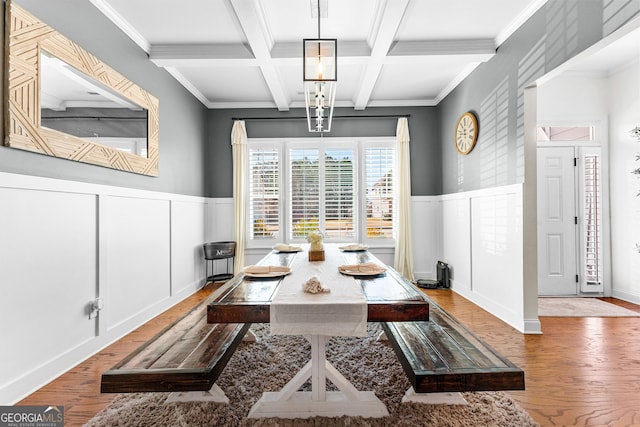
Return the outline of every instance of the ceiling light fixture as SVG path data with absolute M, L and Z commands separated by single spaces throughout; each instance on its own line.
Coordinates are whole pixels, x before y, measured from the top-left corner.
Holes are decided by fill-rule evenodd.
M 329 132 L 331 128 L 337 81 L 337 39 L 321 39 L 320 24 L 321 15 L 320 6 L 321 0 L 317 0 L 318 37 L 314 39 L 303 39 L 303 77 L 306 112 L 309 132 Z M 315 1 L 311 0 L 313 10 L 315 7 Z

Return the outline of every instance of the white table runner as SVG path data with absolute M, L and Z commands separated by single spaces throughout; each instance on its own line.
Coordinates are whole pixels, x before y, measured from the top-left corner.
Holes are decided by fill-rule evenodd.
M 272 334 L 285 335 L 366 336 L 367 316 L 367 304 L 359 281 L 339 273 L 338 267 L 345 263 L 342 254 L 335 245 L 327 244 L 325 248 L 325 261 L 309 262 L 306 251 L 297 254 L 291 266 L 293 272 L 283 279 L 271 303 L 270 310 L 270 329 Z M 312 294 L 303 291 L 303 284 L 312 276 L 317 276 L 323 287 L 331 289 L 329 293 Z

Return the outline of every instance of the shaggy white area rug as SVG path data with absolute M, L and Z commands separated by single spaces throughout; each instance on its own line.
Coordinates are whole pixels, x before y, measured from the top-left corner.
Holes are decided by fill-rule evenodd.
M 401 400 L 409 384 L 391 346 L 375 339 L 381 329 L 379 324 L 369 323 L 367 338 L 332 338 L 327 346 L 327 359 L 360 390 L 372 390 L 387 406 L 390 416 L 382 418 L 342 417 L 337 418 L 317 417 L 303 420 L 263 419 L 246 419 L 248 412 L 264 391 L 279 391 L 310 358 L 310 345 L 302 337 L 269 335 L 269 324 L 254 324 L 251 329 L 257 336 L 257 343 L 243 342 L 232 357 L 217 383 L 231 400 L 228 405 L 209 403 L 164 403 L 168 393 L 139 393 L 119 395 L 112 404 L 94 417 L 87 426 L 312 426 L 470 426 L 531 427 L 539 425 L 504 392 L 487 392 L 463 393 L 470 405 L 429 405 L 412 403 L 402 404 Z M 309 382 L 301 388 L 309 390 Z M 332 384 L 327 389 L 336 389 Z
M 539 316 L 548 317 L 640 317 L 640 313 L 594 298 L 577 298 L 555 297 L 538 298 L 538 312 Z

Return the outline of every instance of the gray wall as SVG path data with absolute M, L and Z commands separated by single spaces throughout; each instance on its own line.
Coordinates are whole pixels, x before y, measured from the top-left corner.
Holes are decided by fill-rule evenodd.
M 335 115 L 410 114 L 412 192 L 414 196 L 445 194 L 524 182 L 523 95 L 524 87 L 612 32 L 638 13 L 640 1 L 566 0 L 549 0 L 540 10 L 499 48 L 495 57 L 479 67 L 437 107 L 369 108 L 364 111 L 337 109 Z M 160 102 L 160 177 L 154 178 L 54 158 L 0 146 L 0 171 L 9 172 L 211 197 L 230 197 L 232 192 L 231 117 L 273 116 L 303 116 L 303 109 L 282 113 L 271 109 L 239 110 L 207 110 L 167 73 L 149 62 L 146 54 L 86 0 L 19 0 L 20 4 L 159 98 Z M 394 135 L 395 119 L 336 119 L 331 136 Z M 468 156 L 458 156 L 453 144 L 453 130 L 458 117 L 466 111 L 473 111 L 479 116 L 480 136 L 476 147 Z M 249 137 L 284 137 L 313 135 L 306 132 L 303 120 L 279 121 L 246 121 Z
M 158 191 L 200 196 L 204 195 L 204 152 L 206 108 L 164 70 L 150 62 L 146 53 L 142 50 L 114 25 L 87 0 L 18 0 L 18 4 L 96 56 L 116 70 L 158 98 L 160 107 L 160 130 L 159 177 L 150 177 L 72 161 L 54 158 L 48 156 L 0 146 L 0 172 L 24 174 Z M 4 31 L 2 31 L 2 40 L 4 46 Z
M 396 136 L 397 118 L 340 118 L 336 116 L 351 116 L 410 115 L 408 119 L 411 142 L 411 170 L 412 194 L 416 196 L 440 194 L 442 173 L 440 161 L 441 156 L 440 147 L 438 143 L 440 135 L 438 113 L 436 107 L 408 107 L 404 108 L 369 108 L 363 111 L 355 111 L 350 108 L 335 108 L 331 132 L 324 136 L 334 137 Z M 280 112 L 269 109 L 232 109 L 228 110 L 210 110 L 208 122 L 208 140 L 206 150 L 207 163 L 205 167 L 206 195 L 210 197 L 232 197 L 232 165 L 231 132 L 233 124 L 232 118 L 245 118 L 248 138 L 306 137 L 320 137 L 319 133 L 308 133 L 306 119 L 299 119 L 305 116 L 305 109 L 295 109 L 288 112 Z M 250 120 L 251 117 L 297 117 L 298 119 L 282 120 Z
M 442 159 L 442 192 L 446 194 L 524 182 L 523 92 L 525 87 L 612 32 L 638 13 L 640 2 L 589 0 L 549 0 L 540 10 L 500 46 L 495 57 L 480 66 L 437 106 L 440 112 Z M 480 130 L 478 143 L 472 152 L 465 156 L 458 155 L 453 144 L 453 133 L 458 117 L 466 111 L 474 111 L 478 117 Z

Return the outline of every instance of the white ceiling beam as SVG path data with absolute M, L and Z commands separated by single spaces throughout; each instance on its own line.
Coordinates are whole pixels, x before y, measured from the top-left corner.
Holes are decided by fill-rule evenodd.
M 154 58 L 150 57 L 150 61 L 159 67 L 167 68 L 172 67 L 181 68 L 188 67 L 259 67 L 261 63 L 254 58 L 247 59 L 237 58 L 216 58 L 212 57 L 206 58 L 201 57 L 167 58 Z
M 193 66 L 197 67 L 212 66 L 257 66 L 259 65 L 253 54 L 246 45 L 238 43 L 230 43 L 226 44 L 171 44 L 153 45 L 150 47 L 149 58 L 153 63 L 160 67 L 186 67 Z
M 496 48 L 492 40 L 488 39 L 469 39 L 467 40 L 419 40 L 400 42 L 394 42 L 387 56 L 415 56 L 495 54 Z M 255 59 L 254 55 L 246 45 L 241 43 L 198 43 L 194 44 L 159 44 L 150 46 L 150 57 L 154 60 L 189 59 Z M 302 42 L 280 42 L 274 44 L 270 52 L 270 59 L 298 59 L 302 62 L 301 54 Z M 340 52 L 339 57 L 367 57 L 372 56 L 371 48 L 363 41 L 339 41 L 338 46 Z
M 349 40 L 345 41 L 338 40 L 338 44 L 337 48 L 338 58 L 347 57 L 365 57 L 371 55 L 371 49 L 365 41 L 353 41 Z M 282 58 L 297 58 L 302 65 L 302 39 L 298 42 L 279 42 L 274 44 L 271 50 L 271 57 L 275 59 Z
M 178 59 L 255 59 L 253 54 L 246 45 L 239 43 L 218 43 L 204 44 L 199 43 L 195 44 L 156 44 L 151 46 L 149 54 L 151 60 Z
M 231 4 L 237 17 L 239 23 L 263 75 L 266 84 L 279 111 L 289 111 L 290 100 L 287 96 L 271 57 L 270 51 L 273 44 L 269 29 L 267 27 L 262 8 L 257 0 L 231 0 Z
M 259 67 L 262 61 L 258 60 L 245 44 L 237 43 L 233 44 L 173 44 L 151 45 L 149 57 L 152 62 L 161 67 L 212 66 L 210 67 L 251 66 Z M 271 50 L 271 62 L 278 65 L 302 65 L 301 50 L 302 42 L 286 42 L 284 43 L 276 43 Z M 370 54 L 370 49 L 365 42 L 349 41 L 339 44 L 340 54 L 338 59 L 343 63 L 366 63 Z
M 259 67 L 263 61 L 258 60 L 245 44 L 235 43 L 221 44 L 171 44 L 151 45 L 149 57 L 152 62 L 161 67 L 202 67 L 206 66 L 217 67 L 248 66 Z M 485 62 L 495 55 L 495 47 L 492 40 L 477 39 L 479 40 L 428 40 L 393 43 L 388 55 L 377 59 L 375 62 L 385 64 L 412 63 L 419 63 L 428 61 L 435 56 L 462 56 L 471 62 Z M 367 64 L 372 63 L 371 50 L 365 41 L 345 41 L 338 44 L 339 54 L 338 59 L 340 64 Z M 279 65 L 296 65 L 301 63 L 300 49 L 302 43 L 294 42 L 283 42 L 274 44 L 270 56 L 273 63 Z
M 390 49 L 407 7 L 409 0 L 386 0 L 378 9 L 378 17 L 376 21 L 375 37 L 372 33 L 371 61 L 364 71 L 359 89 L 355 95 L 354 104 L 356 110 L 362 110 L 366 108 L 381 71 L 384 60 Z
M 383 62 L 383 65 L 393 64 L 395 65 L 400 64 L 404 64 L 408 65 L 413 64 L 433 64 L 435 60 L 446 58 L 451 58 L 453 55 L 422 55 L 420 56 L 387 56 Z M 472 55 L 469 54 L 465 55 L 456 55 L 456 59 L 459 59 L 459 62 L 476 63 L 480 63 L 485 62 L 492 58 L 495 54 L 478 54 Z
M 437 55 L 471 55 L 484 54 L 495 55 L 496 51 L 496 46 L 494 40 L 490 39 L 469 39 L 465 40 L 418 40 L 395 42 L 389 50 L 388 56 L 414 56 Z

